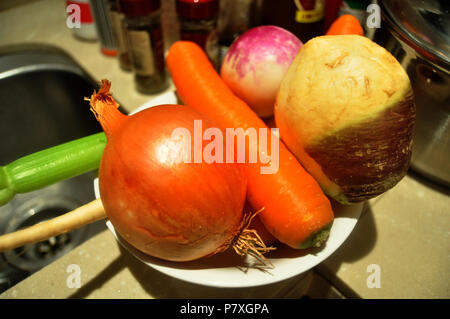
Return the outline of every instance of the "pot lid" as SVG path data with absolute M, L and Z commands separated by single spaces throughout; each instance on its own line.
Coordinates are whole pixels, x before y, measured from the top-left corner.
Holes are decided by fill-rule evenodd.
M 450 64 L 450 1 L 446 0 L 384 0 L 382 3 L 388 15 L 407 38 L 411 40 L 418 46 L 433 56 Z

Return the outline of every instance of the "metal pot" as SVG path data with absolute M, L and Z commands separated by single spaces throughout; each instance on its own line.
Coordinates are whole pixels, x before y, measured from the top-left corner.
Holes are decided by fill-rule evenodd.
M 380 2 L 382 22 L 380 28 L 376 30 L 373 40 L 390 51 L 408 73 L 414 91 L 417 113 L 411 164 L 412 169 L 443 185 L 450 186 L 450 36 L 450 3 L 446 0 L 429 0 L 425 1 L 413 0 L 390 0 Z

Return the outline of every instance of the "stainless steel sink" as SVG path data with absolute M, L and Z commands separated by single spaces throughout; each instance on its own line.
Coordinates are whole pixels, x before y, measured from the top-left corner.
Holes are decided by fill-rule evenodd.
M 90 96 L 97 85 L 87 73 L 66 53 L 54 47 L 39 45 L 0 47 L 0 165 L 4 165 L 23 156 L 66 142 L 102 131 L 90 110 L 88 102 L 84 101 L 84 97 Z M 18 194 L 7 204 L 0 207 L 0 235 L 50 219 L 95 199 L 92 182 L 96 172 L 90 172 L 35 191 L 23 194 Z M 104 221 L 100 221 L 66 234 L 57 236 L 36 244 L 32 244 L 3 253 L 0 259 L 0 293 L 63 255 L 92 236 L 105 229 Z

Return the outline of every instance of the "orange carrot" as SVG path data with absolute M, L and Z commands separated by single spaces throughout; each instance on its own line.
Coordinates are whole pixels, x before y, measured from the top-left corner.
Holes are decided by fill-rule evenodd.
M 343 15 L 336 19 L 327 31 L 326 35 L 339 35 L 352 34 L 364 36 L 364 31 L 358 19 L 352 15 L 348 14 L 347 15 Z
M 330 203 L 318 184 L 303 168 L 280 140 L 279 147 L 279 170 L 273 174 L 260 174 L 261 163 L 244 165 L 248 180 L 248 199 L 255 212 L 263 208 L 259 215 L 266 229 L 281 242 L 294 248 L 308 248 L 314 246 L 319 246 L 327 239 L 334 217 Z M 241 128 L 245 130 L 249 128 L 268 128 L 264 122 L 254 113 L 246 103 L 234 95 L 215 70 L 202 49 L 192 42 L 178 41 L 171 46 L 167 58 L 167 65 L 177 90 L 177 94 L 183 103 L 190 106 L 214 120 L 223 128 Z M 246 145 L 247 151 L 250 146 Z

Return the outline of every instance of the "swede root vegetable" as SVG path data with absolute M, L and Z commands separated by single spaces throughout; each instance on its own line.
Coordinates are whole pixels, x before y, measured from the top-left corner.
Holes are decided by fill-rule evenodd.
M 387 51 L 367 38 L 356 35 L 331 35 L 314 38 L 306 43 L 289 68 L 281 84 L 275 107 L 275 119 L 281 138 L 311 175 L 316 179 L 327 194 L 342 203 L 360 202 L 379 195 L 396 185 L 407 173 L 411 156 L 412 136 L 415 119 L 415 106 L 410 82 L 406 72 L 394 57 Z

